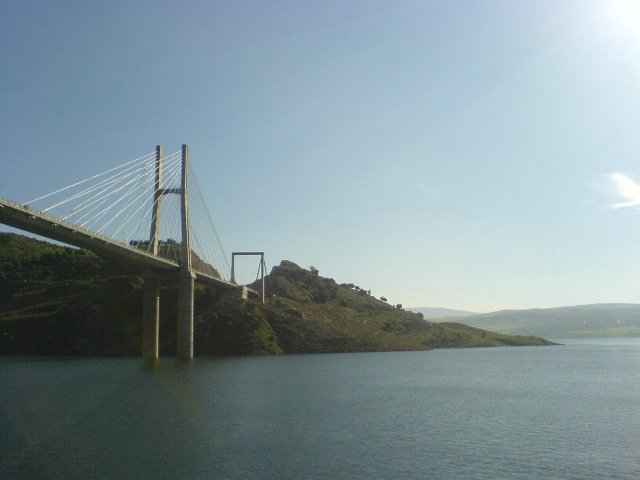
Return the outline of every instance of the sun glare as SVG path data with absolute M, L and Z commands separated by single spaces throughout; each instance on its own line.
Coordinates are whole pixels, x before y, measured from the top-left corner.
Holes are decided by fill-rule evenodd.
M 619 19 L 625 28 L 629 28 L 634 34 L 636 38 L 640 38 L 640 0 L 611 0 L 611 6 L 614 13 Z

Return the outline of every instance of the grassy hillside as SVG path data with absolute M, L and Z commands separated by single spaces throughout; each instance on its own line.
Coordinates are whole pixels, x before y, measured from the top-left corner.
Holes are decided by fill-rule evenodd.
M 69 354 L 84 353 L 125 354 L 137 347 L 140 339 L 133 319 L 141 314 L 141 305 L 135 293 L 141 292 L 142 280 L 131 272 L 110 262 L 106 262 L 89 252 L 61 247 L 11 234 L 0 234 L 0 352 L 4 354 Z
M 434 348 L 546 344 L 542 339 L 502 335 L 459 324 L 425 322 L 421 315 L 396 308 L 372 297 L 364 290 L 352 285 L 338 285 L 331 279 L 320 277 L 316 271 L 303 269 L 290 262 L 284 261 L 268 275 L 268 300 L 266 304 L 242 301 L 237 294 L 227 294 L 198 284 L 195 295 L 195 353 L 199 355 L 416 350 Z M 11 234 L 0 234 L 0 354 L 65 355 L 140 355 L 143 281 L 139 273 L 100 258 L 89 252 L 56 246 Z M 169 283 L 161 291 L 160 355 L 175 355 L 177 293 Z
M 617 337 L 640 337 L 640 305 L 632 304 L 596 304 L 579 306 L 539 309 L 502 311 L 456 319 L 466 324 L 507 334 L 537 335 L 549 338 Z
M 289 318 L 277 317 L 271 318 L 271 323 L 286 351 L 299 352 L 324 351 L 418 350 L 432 348 L 543 344 L 542 339 L 506 336 L 455 323 L 435 323 L 425 321 L 421 314 L 405 311 L 374 298 L 365 290 L 353 285 L 339 285 L 330 278 L 324 278 L 312 271 L 301 268 L 291 262 L 283 261 L 280 266 L 274 267 L 268 278 L 269 306 L 287 314 Z

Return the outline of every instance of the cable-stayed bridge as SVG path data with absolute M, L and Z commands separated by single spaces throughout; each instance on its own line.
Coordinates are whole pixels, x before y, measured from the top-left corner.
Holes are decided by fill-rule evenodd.
M 77 246 L 137 267 L 144 272 L 143 339 L 142 352 L 145 357 L 158 358 L 160 293 L 160 281 L 167 278 L 178 286 L 177 352 L 180 358 L 193 358 L 193 317 L 195 280 L 230 289 L 237 288 L 230 266 L 195 175 L 190 168 L 188 145 L 183 145 L 181 150 L 165 156 L 161 145 L 154 151 L 90 177 L 23 203 L 0 199 L 0 223 L 65 243 Z

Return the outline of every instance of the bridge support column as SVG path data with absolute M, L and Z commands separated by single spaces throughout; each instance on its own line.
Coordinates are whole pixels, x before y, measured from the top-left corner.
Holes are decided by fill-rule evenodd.
M 143 309 L 142 354 L 144 358 L 155 359 L 159 358 L 159 331 L 160 297 L 160 283 L 159 278 L 151 273 L 148 273 L 144 278 Z
M 179 275 L 178 290 L 178 307 L 177 330 L 177 354 L 178 358 L 187 359 L 193 358 L 194 354 L 193 342 L 194 334 L 194 321 L 193 317 L 194 307 L 194 281 L 195 275 L 191 272 L 184 271 Z

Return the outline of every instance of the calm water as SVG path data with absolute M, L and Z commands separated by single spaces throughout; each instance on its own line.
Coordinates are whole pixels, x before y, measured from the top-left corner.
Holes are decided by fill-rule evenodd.
M 138 359 L 0 359 L 0 477 L 13 479 L 126 478 L 249 479 L 253 478 L 470 479 L 640 479 L 640 340 L 591 340 L 555 347 L 443 350 L 427 352 L 319 355 L 221 359 L 198 359 L 187 365 L 165 358 L 153 369 Z

